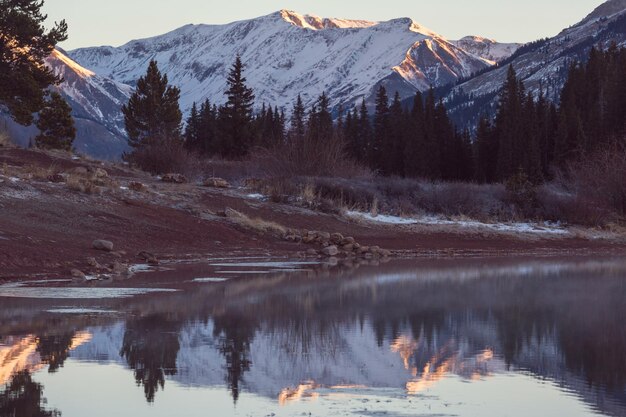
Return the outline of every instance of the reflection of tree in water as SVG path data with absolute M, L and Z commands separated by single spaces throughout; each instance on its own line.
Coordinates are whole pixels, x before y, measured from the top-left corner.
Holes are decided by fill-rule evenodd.
M 120 354 L 126 359 L 128 364 L 133 369 L 137 385 L 143 385 L 146 398 L 148 402 L 153 402 L 159 386 L 164 389 L 165 377 L 177 374 L 176 361 L 180 347 L 178 334 L 180 327 L 180 322 L 170 320 L 164 315 L 154 315 L 127 321 L 122 348 Z
M 43 406 L 46 402 L 42 395 L 43 393 L 43 386 L 33 381 L 28 371 L 23 371 L 14 375 L 11 381 L 7 386 L 0 394 L 0 416 L 5 417 L 57 417 L 62 416 L 60 412 L 56 410 L 47 411 Z
M 40 355 L 43 363 L 49 364 L 48 372 L 52 373 L 56 372 L 59 368 L 63 367 L 65 360 L 68 358 L 70 349 L 75 333 L 73 332 L 56 335 L 47 335 L 38 337 L 37 342 L 37 351 Z
M 252 364 L 249 359 L 250 347 L 255 335 L 257 327 L 256 320 L 248 315 L 229 314 L 220 316 L 214 318 L 214 337 L 219 338 L 219 351 L 225 357 L 227 374 L 227 383 L 235 402 L 237 402 L 240 392 L 240 385 L 243 381 L 243 377 L 245 372 L 249 371 Z

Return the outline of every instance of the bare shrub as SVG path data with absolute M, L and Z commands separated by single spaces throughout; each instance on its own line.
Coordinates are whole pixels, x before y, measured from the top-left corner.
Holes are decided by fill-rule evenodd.
M 296 176 L 333 177 L 351 178 L 369 175 L 369 171 L 347 157 L 345 150 L 345 145 L 339 136 L 333 135 L 330 139 L 322 143 L 307 137 L 300 139 L 292 139 L 271 149 L 260 149 L 255 152 L 253 159 L 265 176 L 273 178 L 290 178 Z
M 74 175 L 70 175 L 67 179 L 66 186 L 71 190 L 86 194 L 102 194 L 102 188 L 97 185 L 92 179 L 80 176 Z
M 202 162 L 197 156 L 184 148 L 183 143 L 179 140 L 164 140 L 157 143 L 140 147 L 134 150 L 129 154 L 125 155 L 125 160 L 143 170 L 152 174 L 179 173 L 191 178 L 199 178 L 202 174 Z
M 8 133 L 1 130 L 0 131 L 0 148 L 6 148 L 13 147 L 14 145 L 10 138 L 10 137 Z
M 619 144 L 613 144 L 571 164 L 557 174 L 555 181 L 551 184 L 542 188 L 539 197 L 545 217 L 562 220 L 572 223 L 597 226 L 605 225 L 611 222 L 622 221 L 626 213 L 626 148 Z

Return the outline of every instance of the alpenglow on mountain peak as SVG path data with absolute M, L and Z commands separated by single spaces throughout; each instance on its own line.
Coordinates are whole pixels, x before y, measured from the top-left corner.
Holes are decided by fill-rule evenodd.
M 397 18 L 387 21 L 376 21 L 360 20 L 337 18 L 325 18 L 309 14 L 301 14 L 291 10 L 283 9 L 273 15 L 279 15 L 285 21 L 299 27 L 313 30 L 336 29 L 358 29 L 369 28 L 380 25 L 397 25 L 408 29 L 414 32 L 423 34 L 427 36 L 441 36 L 426 28 L 408 17 Z

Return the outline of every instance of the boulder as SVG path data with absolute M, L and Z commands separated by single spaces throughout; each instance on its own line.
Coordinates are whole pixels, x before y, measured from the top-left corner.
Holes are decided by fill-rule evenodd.
M 93 171 L 93 176 L 96 178 L 100 179 L 104 179 L 109 178 L 109 175 L 107 171 L 101 168 L 95 168 Z
M 117 275 L 124 275 L 128 273 L 129 269 L 128 265 L 123 264 L 117 261 L 116 261 L 111 265 L 111 270 Z
M 142 192 L 146 190 L 146 186 L 142 183 L 141 182 L 131 181 L 133 182 L 129 182 L 128 187 L 131 190 L 137 192 Z
M 333 233 L 330 237 L 331 242 L 336 245 L 340 245 L 344 239 L 344 236 L 340 233 Z
M 159 261 L 154 254 L 151 253 L 146 251 L 143 251 L 139 252 L 138 257 L 142 259 L 151 265 L 158 265 Z
M 175 173 L 169 173 L 162 176 L 161 181 L 167 183 L 183 184 L 188 182 L 187 178 L 184 175 Z
M 322 249 L 322 254 L 323 254 L 330 257 L 337 256 L 339 253 L 339 248 L 338 250 L 337 246 L 331 245 Z
M 112 242 L 105 240 L 94 240 L 92 244 L 92 247 L 97 250 L 101 250 L 103 251 L 110 252 L 112 251 L 114 246 Z
M 354 245 L 356 241 L 355 240 L 353 237 L 346 237 L 341 241 L 341 245 L 350 245 L 350 244 Z
M 208 187 L 225 189 L 230 188 L 230 184 L 225 180 L 221 178 L 214 177 L 206 179 L 203 183 L 203 186 Z

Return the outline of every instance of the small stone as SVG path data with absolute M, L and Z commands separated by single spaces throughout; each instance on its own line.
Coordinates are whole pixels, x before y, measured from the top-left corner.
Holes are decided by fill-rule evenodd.
M 384 250 L 384 249 L 380 251 L 380 254 L 384 257 L 390 257 L 392 253 L 390 253 L 392 252 L 388 250 Z
M 94 268 L 98 268 L 102 267 L 100 265 L 95 258 L 91 257 L 89 258 L 87 258 L 87 263 L 90 267 Z
M 339 250 L 337 247 L 337 246 L 332 245 L 327 247 L 326 247 L 322 250 L 322 254 L 323 254 L 330 257 L 336 256 L 339 254 Z
M 112 242 L 105 240 L 97 240 L 93 241 L 92 245 L 94 249 L 99 250 L 110 252 L 112 251 L 114 246 Z
M 142 192 L 146 190 L 146 186 L 142 183 L 141 182 L 131 181 L 130 183 L 129 181 L 128 188 L 131 190 L 137 192 Z
M 310 248 L 312 249 L 308 249 L 306 252 L 308 256 L 316 256 L 318 255 L 318 251 L 314 249 Z
M 170 173 L 163 175 L 161 179 L 162 182 L 179 184 L 188 183 L 187 179 L 184 175 L 180 174 L 173 173 Z
M 66 182 L 66 179 L 64 175 L 57 173 L 55 174 L 53 174 L 47 177 L 48 181 L 52 182 L 53 183 L 62 183 Z
M 138 254 L 139 259 L 140 258 L 141 258 L 151 265 L 157 265 L 160 263 L 159 262 L 155 255 L 145 251 L 143 251 Z
M 228 181 L 225 180 L 221 178 L 213 177 L 214 178 L 210 178 L 206 179 L 203 183 L 203 186 L 208 187 L 216 188 L 227 189 L 231 187 Z
M 72 269 L 71 271 L 71 275 L 74 280 L 84 280 L 86 279 L 86 275 L 81 271 L 77 269 Z

